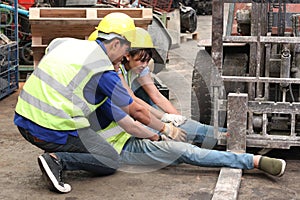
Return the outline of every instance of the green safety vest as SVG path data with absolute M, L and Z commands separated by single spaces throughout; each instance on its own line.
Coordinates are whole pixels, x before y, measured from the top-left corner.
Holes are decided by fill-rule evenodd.
M 124 65 L 122 64 L 120 64 L 120 69 L 125 81 L 126 81 L 129 87 L 131 88 L 131 73 L 129 72 L 125 72 L 126 70 Z
M 121 152 L 124 146 L 127 141 L 131 136 L 130 134 L 126 132 L 115 122 L 111 122 L 109 126 L 108 126 L 104 129 L 97 132 L 104 138 L 104 139 L 113 146 L 118 153 L 122 153 Z
M 120 154 L 124 146 L 127 141 L 131 136 L 130 134 L 126 132 L 115 122 L 111 122 L 109 126 L 102 130 L 98 131 L 99 135 L 100 133 L 102 137 L 106 139 L 106 141 L 112 145 L 116 150 Z M 128 76 L 125 74 L 123 66 L 120 65 L 120 69 L 127 83 L 130 84 L 131 78 L 131 74 L 127 74 Z
M 88 82 L 95 74 L 114 69 L 113 65 L 106 54 L 96 42 L 92 41 L 73 39 L 62 42 L 46 54 L 25 84 L 19 96 L 16 108 L 17 113 L 39 125 L 54 130 L 74 130 L 90 126 L 87 116 L 103 103 L 107 98 L 95 106 L 86 101 L 83 94 L 83 89 Z M 54 40 L 49 45 L 50 48 L 53 43 L 58 43 Z

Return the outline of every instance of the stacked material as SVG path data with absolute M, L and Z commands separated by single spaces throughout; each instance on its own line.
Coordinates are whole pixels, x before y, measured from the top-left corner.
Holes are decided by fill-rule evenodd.
M 81 39 L 85 39 L 96 29 L 93 27 L 96 27 L 103 17 L 112 12 L 121 12 L 126 14 L 133 18 L 136 26 L 141 27 L 147 29 L 148 25 L 152 23 L 152 8 L 30 8 L 30 13 L 29 18 L 31 26 L 32 38 L 32 46 L 33 52 L 34 66 L 36 66 L 44 54 L 45 49 L 50 42 L 55 38 L 60 37 L 71 37 Z

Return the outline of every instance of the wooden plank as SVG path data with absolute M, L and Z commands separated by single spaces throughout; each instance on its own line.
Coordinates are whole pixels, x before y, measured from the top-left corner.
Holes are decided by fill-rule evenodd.
M 144 9 L 137 8 L 135 9 L 123 9 L 119 8 L 119 9 L 113 11 L 114 12 L 121 12 L 126 14 L 133 18 L 146 18 L 144 19 L 151 17 L 152 19 L 152 14 L 150 15 L 145 15 L 143 14 L 148 14 L 148 12 L 143 12 Z M 97 9 L 97 14 L 98 18 L 102 18 L 108 14 L 112 12 L 111 10 L 105 9 L 99 9 L 98 11 Z M 146 9 L 144 10 L 148 10 L 152 12 L 152 9 Z
M 96 19 L 97 17 L 97 10 L 93 9 L 88 9 L 86 12 L 86 18 L 91 19 Z
M 114 12 L 121 12 L 126 14 L 133 18 L 146 18 L 144 19 L 151 18 L 152 20 L 152 9 L 150 8 L 98 8 L 30 8 L 30 14 L 29 16 L 30 20 L 36 19 L 40 19 L 44 20 L 46 18 L 89 18 L 86 13 L 88 12 L 92 12 L 96 11 L 97 13 L 97 17 L 95 18 L 102 18 L 108 14 Z
M 67 9 L 51 8 L 47 8 L 45 9 L 41 9 L 40 11 L 40 15 L 38 18 L 42 19 L 43 18 L 86 18 L 86 9 Z
M 153 12 L 152 9 L 143 9 L 142 11 L 142 15 L 144 19 L 149 18 L 151 18 L 152 20 L 153 16 Z
M 198 32 L 195 32 L 191 33 L 181 33 L 180 36 L 180 41 L 181 43 L 185 42 L 190 39 L 194 40 L 198 40 Z
M 29 17 L 30 18 L 34 19 L 35 18 L 39 18 L 40 16 L 40 9 L 34 9 L 30 8 Z
M 42 45 L 42 37 L 35 36 L 37 37 L 33 37 L 32 40 L 32 46 L 33 44 L 38 45 Z
M 40 60 L 41 60 L 45 53 L 45 50 L 47 46 L 32 46 L 32 49 L 34 53 L 33 54 L 34 66 L 35 68 L 38 64 Z
M 152 22 L 153 13 L 151 8 L 30 8 L 30 13 L 29 18 L 31 27 L 32 37 L 33 56 L 34 60 L 34 66 L 36 66 L 44 54 L 45 49 L 50 42 L 55 38 L 62 37 L 69 37 L 81 39 L 86 39 L 95 29 L 103 18 L 105 16 L 110 13 L 115 12 L 121 12 L 126 14 L 133 18 L 136 26 L 142 28 L 147 29 Z
M 214 192 L 212 199 L 213 200 L 225 200 L 223 199 L 230 200 L 234 200 L 238 199 L 238 193 L 240 186 L 242 174 L 242 170 L 240 169 L 226 168 L 225 167 L 221 169 L 216 186 Z

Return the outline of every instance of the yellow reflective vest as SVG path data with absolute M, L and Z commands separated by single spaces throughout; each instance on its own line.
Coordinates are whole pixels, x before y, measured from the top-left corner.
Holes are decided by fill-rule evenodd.
M 16 112 L 20 115 L 28 119 L 41 126 L 54 130 L 74 130 L 90 126 L 87 116 L 103 103 L 106 99 L 96 105 L 91 104 L 84 99 L 83 89 L 91 78 L 95 74 L 114 69 L 113 65 L 106 54 L 96 42 L 92 41 L 73 39 L 69 39 L 65 41 L 57 43 L 62 38 L 53 40 L 48 46 L 57 45 L 43 57 L 38 66 L 24 85 L 23 89 L 20 93 L 16 107 Z
M 115 122 L 111 122 L 109 126 L 108 126 L 104 129 L 97 132 L 102 136 L 102 137 L 106 139 L 106 141 L 112 145 L 118 153 L 122 153 L 121 152 L 124 146 L 127 141 L 131 136 L 130 134 L 126 132 Z
M 118 153 L 121 153 L 122 150 L 127 141 L 131 136 L 130 134 L 126 132 L 115 122 L 111 122 L 110 125 L 105 128 L 105 129 L 98 131 L 99 134 L 106 139 L 106 141 L 112 145 Z M 122 65 L 120 65 L 120 69 L 127 83 L 130 84 L 131 79 L 131 75 L 127 76 Z

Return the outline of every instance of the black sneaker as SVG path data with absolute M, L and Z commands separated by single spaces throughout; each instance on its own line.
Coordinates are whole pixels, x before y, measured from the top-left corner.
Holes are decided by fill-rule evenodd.
M 56 159 L 49 155 L 49 153 L 44 153 L 44 154 L 38 157 L 38 163 L 45 179 L 47 183 L 50 190 L 55 191 L 61 193 L 67 193 L 71 191 L 71 187 L 70 185 L 63 182 L 62 179 L 62 166 L 60 162 Z

